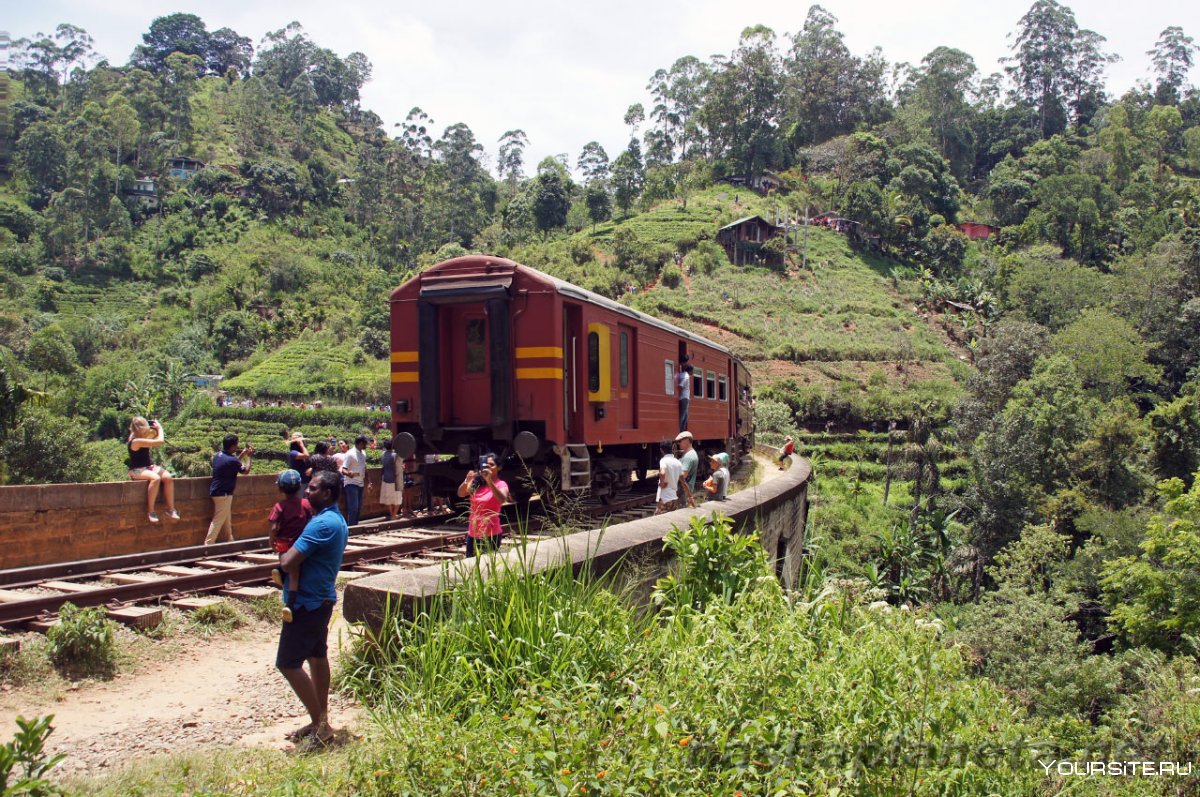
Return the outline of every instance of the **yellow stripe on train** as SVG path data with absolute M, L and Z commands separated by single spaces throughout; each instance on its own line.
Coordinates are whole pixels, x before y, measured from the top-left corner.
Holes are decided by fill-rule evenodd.
M 414 363 L 418 362 L 418 351 L 395 351 L 391 353 L 391 363 Z
M 561 368 L 549 367 L 551 368 L 516 368 L 515 375 L 517 379 L 536 380 L 553 379 L 562 381 L 563 375 Z
M 563 351 L 562 347 L 547 346 L 543 347 L 517 347 L 515 352 L 516 359 L 543 358 L 557 358 L 561 359 L 563 356 Z
M 419 381 L 419 372 L 405 371 L 403 372 L 395 372 L 391 374 L 391 381 L 394 383 L 411 383 Z

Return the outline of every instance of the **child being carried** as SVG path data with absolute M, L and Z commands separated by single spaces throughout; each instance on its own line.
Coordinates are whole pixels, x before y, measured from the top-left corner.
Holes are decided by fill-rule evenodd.
M 290 549 L 313 516 L 313 510 L 308 501 L 300 495 L 302 479 L 298 471 L 289 469 L 280 473 L 277 479 L 277 486 L 282 494 L 281 499 L 274 505 L 268 518 L 270 524 L 269 541 L 272 548 L 281 555 Z M 288 587 L 299 583 L 299 564 L 286 572 L 281 568 L 272 569 L 272 581 L 283 589 L 285 605 L 282 615 L 286 623 L 291 621 L 291 609 L 286 605 L 288 597 Z

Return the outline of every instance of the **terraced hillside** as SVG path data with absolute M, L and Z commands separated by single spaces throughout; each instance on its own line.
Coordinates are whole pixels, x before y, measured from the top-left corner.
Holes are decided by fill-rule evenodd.
M 854 251 L 842 234 L 815 227 L 808 232 L 808 269 L 801 268 L 798 253 L 792 253 L 785 271 L 721 264 L 707 273 L 695 270 L 674 289 L 658 283 L 623 299 L 631 305 L 723 343 L 748 362 L 760 388 L 776 386 L 804 423 L 806 419 L 861 423 L 905 416 L 916 407 L 934 405 L 943 413 L 956 399 L 970 367 L 945 332 L 915 309 L 915 280 L 892 277 L 896 264 L 881 257 Z

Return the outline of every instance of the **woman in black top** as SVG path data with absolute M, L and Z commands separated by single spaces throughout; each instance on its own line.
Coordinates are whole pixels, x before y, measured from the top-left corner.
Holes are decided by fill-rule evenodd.
M 318 472 L 325 470 L 335 473 L 340 473 L 340 467 L 335 459 L 328 455 L 329 445 L 324 441 L 319 441 L 315 447 L 315 453 L 309 457 L 310 471 L 310 478 Z
M 151 523 L 159 523 L 159 518 L 155 511 L 155 503 L 161 485 L 167 505 L 167 516 L 173 520 L 179 520 L 180 516 L 176 510 L 174 502 L 173 477 L 166 469 L 153 463 L 151 448 L 163 446 L 165 440 L 162 428 L 157 421 L 148 421 L 139 415 L 131 419 L 130 432 L 127 442 L 129 453 L 130 479 L 147 481 L 147 506 L 148 518 Z

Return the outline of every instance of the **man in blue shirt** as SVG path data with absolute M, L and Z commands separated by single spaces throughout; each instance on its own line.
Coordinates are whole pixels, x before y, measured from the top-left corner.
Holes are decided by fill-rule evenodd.
M 233 539 L 231 520 L 232 501 L 238 474 L 249 472 L 254 449 L 249 444 L 240 452 L 235 454 L 238 444 L 238 436 L 230 434 L 224 437 L 222 451 L 215 455 L 212 464 L 213 477 L 211 481 L 209 491 L 214 507 L 214 514 L 205 539 L 205 545 L 213 544 L 221 535 L 229 540 Z
M 330 674 L 327 647 L 328 627 L 336 600 L 336 580 L 348 538 L 348 527 L 337 506 L 342 481 L 338 474 L 322 471 L 313 474 L 305 495 L 313 509 L 314 515 L 292 547 L 281 556 L 280 567 L 292 575 L 299 569 L 299 578 L 288 578 L 288 585 L 296 585 L 294 593 L 284 589 L 284 603 L 292 610 L 292 620 L 282 625 L 278 648 L 276 665 L 310 714 L 310 724 L 289 735 L 296 739 L 308 736 L 320 743 L 330 742 L 335 732 L 328 722 L 328 701 Z M 306 660 L 310 666 L 307 674 L 302 667 Z

